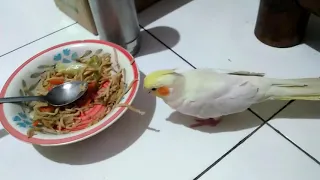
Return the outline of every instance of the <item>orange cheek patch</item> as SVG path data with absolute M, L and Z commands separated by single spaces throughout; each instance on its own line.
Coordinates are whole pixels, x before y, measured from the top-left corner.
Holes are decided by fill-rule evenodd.
M 157 89 L 157 93 L 162 96 L 166 96 L 170 94 L 170 91 L 168 87 L 161 87 Z

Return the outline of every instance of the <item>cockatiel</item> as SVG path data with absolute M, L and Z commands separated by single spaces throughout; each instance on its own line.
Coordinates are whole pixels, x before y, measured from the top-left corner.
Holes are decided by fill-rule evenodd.
M 182 72 L 174 70 L 161 70 L 153 72 L 147 75 L 144 80 L 144 88 L 156 96 L 163 99 L 165 103 L 180 113 L 196 117 L 198 123 L 191 127 L 206 125 L 214 126 L 218 124 L 220 117 L 227 115 L 244 111 L 254 104 L 268 100 L 320 100 L 320 78 L 288 79 L 276 79 L 263 77 L 265 74 L 242 71 L 234 72 L 228 71 L 222 72 L 212 69 L 195 69 Z

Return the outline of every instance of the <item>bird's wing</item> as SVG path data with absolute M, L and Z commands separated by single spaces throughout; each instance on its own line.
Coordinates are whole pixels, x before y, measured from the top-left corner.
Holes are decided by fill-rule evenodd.
M 216 71 L 218 73 L 224 73 L 232 75 L 250 76 L 255 76 L 264 77 L 265 75 L 265 73 L 252 72 L 248 71 L 238 71 L 223 69 L 214 69 L 214 71 Z
M 264 77 L 265 75 L 265 73 L 256 72 L 244 71 L 231 70 L 227 69 L 211 68 L 202 68 L 201 71 L 204 71 L 214 73 L 220 73 L 233 75 L 248 76 L 253 76 Z M 186 71 L 182 69 L 177 69 L 179 68 L 175 69 L 174 68 L 175 72 L 179 73 L 183 73 Z M 194 71 L 198 71 L 201 69 L 194 69 L 196 70 L 192 70 Z
M 187 82 L 186 90 L 184 94 L 184 100 L 182 104 L 177 110 L 183 113 L 201 118 L 213 118 L 244 111 L 257 101 L 257 95 L 259 91 L 259 87 L 250 82 L 250 78 L 244 78 L 241 76 L 236 76 L 225 74 L 214 73 L 209 71 L 205 72 L 194 73 L 186 76 Z

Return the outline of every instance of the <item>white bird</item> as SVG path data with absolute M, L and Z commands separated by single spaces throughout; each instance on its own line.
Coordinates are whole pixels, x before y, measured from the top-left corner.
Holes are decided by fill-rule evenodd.
M 223 116 L 244 111 L 254 104 L 269 100 L 320 100 L 320 78 L 284 79 L 265 78 L 263 73 L 257 73 L 242 71 L 233 72 L 231 71 L 220 72 L 213 69 L 195 69 L 182 72 L 174 70 L 161 70 L 153 72 L 146 76 L 144 80 L 144 88 L 153 94 L 163 99 L 166 104 L 181 113 L 199 118 L 198 123 L 191 126 L 209 125 L 214 126 L 219 123 L 219 118 Z

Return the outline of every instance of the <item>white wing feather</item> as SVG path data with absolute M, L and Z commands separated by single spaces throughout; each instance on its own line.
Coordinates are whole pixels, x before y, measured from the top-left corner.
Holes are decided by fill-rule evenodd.
M 258 96 L 259 88 L 247 78 L 240 76 L 216 73 L 215 71 L 209 69 L 207 70 L 202 69 L 198 71 L 196 70 L 186 72 L 181 75 L 184 75 L 186 80 L 185 87 L 186 90 L 183 95 L 178 106 L 174 107 L 181 113 L 193 116 L 200 118 L 214 118 L 226 115 L 240 112 L 244 111 L 248 108 L 253 104 L 256 103 L 259 98 Z

